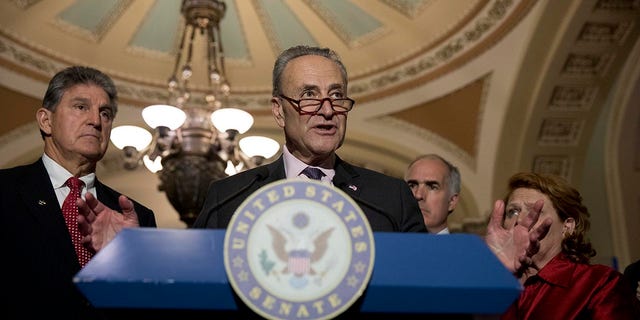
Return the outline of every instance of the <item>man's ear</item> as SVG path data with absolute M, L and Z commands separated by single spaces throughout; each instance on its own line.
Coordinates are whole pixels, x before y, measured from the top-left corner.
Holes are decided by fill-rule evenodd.
M 50 135 L 52 130 L 51 129 L 52 125 L 51 123 L 52 113 L 51 111 L 44 108 L 39 108 L 36 112 L 36 119 L 39 127 L 42 132 L 46 135 Z
M 457 205 L 459 199 L 459 195 L 456 193 L 451 196 L 449 200 L 448 211 L 449 214 L 451 214 L 454 210 Z
M 283 108 L 281 104 L 280 105 L 280 100 L 276 97 L 272 97 L 271 101 L 272 107 L 272 113 L 279 127 L 284 128 L 285 122 L 284 124 Z

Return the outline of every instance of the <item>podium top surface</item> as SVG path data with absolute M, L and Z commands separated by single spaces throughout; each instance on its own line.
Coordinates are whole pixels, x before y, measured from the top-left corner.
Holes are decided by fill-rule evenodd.
M 167 229 L 137 228 L 123 230 L 109 245 L 102 250 L 73 278 L 79 288 L 95 306 L 106 308 L 143 308 L 210 310 L 237 310 L 232 289 L 226 274 L 223 260 L 224 230 Z M 361 312 L 501 314 L 521 293 L 521 285 L 502 265 L 478 236 L 467 234 L 437 235 L 410 233 L 379 233 L 374 233 L 376 257 L 372 276 L 360 307 Z

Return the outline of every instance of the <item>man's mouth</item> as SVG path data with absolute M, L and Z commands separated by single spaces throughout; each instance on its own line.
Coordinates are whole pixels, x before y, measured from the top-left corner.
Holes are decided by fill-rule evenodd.
M 331 124 L 322 124 L 312 127 L 315 129 L 320 131 L 329 132 L 333 132 L 336 130 L 336 126 Z
M 80 136 L 83 138 L 93 138 L 99 140 L 102 138 L 99 135 L 95 134 L 84 134 Z

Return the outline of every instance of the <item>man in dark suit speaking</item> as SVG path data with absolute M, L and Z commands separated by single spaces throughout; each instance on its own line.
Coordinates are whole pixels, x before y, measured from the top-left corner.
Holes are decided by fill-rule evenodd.
M 327 48 L 296 46 L 283 51 L 276 60 L 273 71 L 271 105 L 274 118 L 285 134 L 285 143 L 281 157 L 272 163 L 211 183 L 203 208 L 194 224 L 195 228 L 226 228 L 236 210 L 251 194 L 264 185 L 281 179 L 298 178 L 318 179 L 338 187 L 359 204 L 374 231 L 427 232 L 416 200 L 404 181 L 346 163 L 336 155 L 336 151 L 342 144 L 345 137 L 348 112 L 352 110 L 355 102 L 347 96 L 347 70 L 335 52 Z M 531 265 L 531 256 L 535 254 L 550 225 L 550 221 L 545 220 L 538 222 L 541 206 L 516 228 L 506 229 L 502 227 L 504 212 L 503 202 L 495 202 L 485 241 L 509 271 L 517 273 Z
M 342 144 L 345 137 L 348 113 L 354 107 L 354 101 L 347 96 L 347 71 L 335 52 L 326 48 L 298 46 L 284 51 L 277 59 L 273 71 L 272 112 L 277 124 L 284 129 L 285 143 L 282 156 L 272 163 L 215 182 L 210 186 L 204 206 L 193 226 L 197 228 L 226 228 L 234 212 L 247 197 L 264 185 L 281 179 L 298 177 L 316 179 L 331 183 L 345 192 L 359 204 L 368 219 L 373 231 L 426 232 L 419 208 L 409 189 L 404 181 L 349 164 L 338 157 L 335 152 Z
M 69 319 L 94 319 L 102 317 L 88 303 L 72 282 L 73 277 L 101 246 L 101 240 L 82 235 L 90 232 L 97 236 L 100 230 L 107 240 L 113 232 L 122 228 L 139 226 L 156 227 L 156 222 L 152 211 L 103 184 L 95 176 L 96 163 L 104 156 L 108 146 L 113 120 L 117 111 L 117 95 L 115 86 L 108 76 L 97 70 L 85 67 L 69 67 L 59 72 L 51 79 L 41 107 L 35 114 L 44 142 L 44 152 L 41 158 L 32 164 L 0 170 L 0 223 L 2 227 L 0 249 L 3 255 L 3 277 L 0 302 L 3 312 L 22 318 L 33 318 L 43 316 Z M 101 214 L 100 220 L 109 220 L 110 225 L 116 229 L 89 230 L 97 217 L 96 213 Z M 83 211 L 92 221 L 86 221 L 79 211 Z M 84 230 L 79 225 L 79 221 L 84 221 Z

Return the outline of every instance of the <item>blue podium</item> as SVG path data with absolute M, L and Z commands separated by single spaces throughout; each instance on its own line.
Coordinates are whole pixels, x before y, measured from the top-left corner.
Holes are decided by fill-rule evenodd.
M 226 275 L 223 259 L 224 230 L 185 230 L 137 228 L 123 230 L 110 244 L 101 251 L 74 277 L 73 281 L 81 291 L 96 307 L 121 309 L 204 310 L 235 311 L 241 308 Z M 454 234 L 446 236 L 412 233 L 374 233 L 376 250 L 373 274 L 361 301 L 354 306 L 360 313 L 384 314 L 502 314 L 522 291 L 518 281 L 508 272 L 491 252 L 479 236 L 467 234 Z

